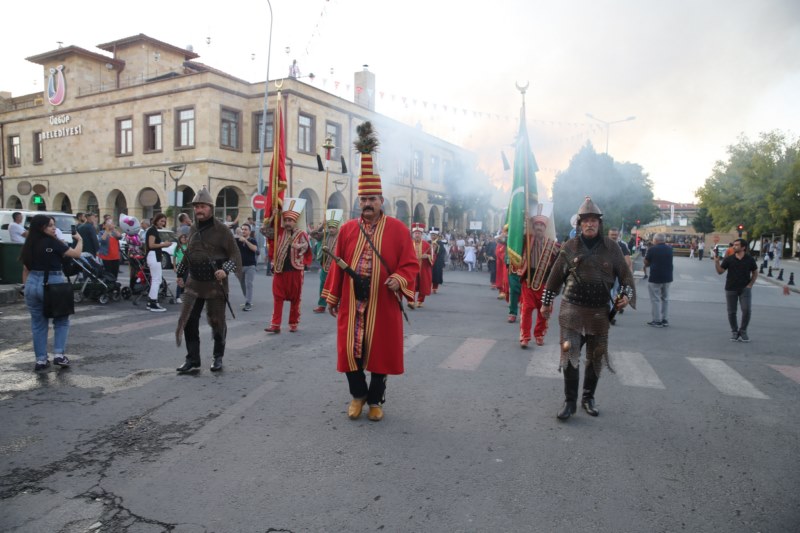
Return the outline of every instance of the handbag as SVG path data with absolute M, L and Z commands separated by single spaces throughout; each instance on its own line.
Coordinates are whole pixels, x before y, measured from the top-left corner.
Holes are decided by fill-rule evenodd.
M 58 318 L 74 314 L 74 297 L 72 284 L 68 282 L 49 284 L 49 271 L 45 271 L 43 292 L 44 314 L 45 318 Z

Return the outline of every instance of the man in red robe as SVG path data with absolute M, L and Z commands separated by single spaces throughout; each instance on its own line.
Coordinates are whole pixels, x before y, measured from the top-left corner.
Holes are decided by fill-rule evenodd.
M 280 333 L 284 300 L 290 301 L 289 326 L 289 332 L 296 332 L 299 327 L 301 298 L 305 267 L 313 262 L 309 238 L 306 232 L 296 228 L 302 209 L 300 203 L 304 204 L 304 200 L 292 199 L 286 199 L 288 208 L 282 211 L 282 225 L 278 231 L 277 241 L 269 239 L 269 248 L 274 271 L 272 287 L 274 303 L 271 323 L 264 331 L 275 334 Z
M 432 284 L 432 273 L 433 257 L 430 244 L 422 239 L 424 229 L 425 225 L 421 223 L 413 223 L 411 231 L 415 253 L 419 263 L 420 269 L 416 279 L 416 299 L 413 297 L 408 300 L 408 307 L 411 309 L 423 307 L 425 297 L 431 294 Z
M 402 222 L 383 213 L 383 199 L 380 177 L 372 172 L 372 150 L 377 147 L 377 140 L 372 137 L 371 124 L 367 122 L 357 128 L 359 139 L 355 144 L 361 154 L 361 173 L 358 184 L 358 200 L 362 215 L 341 225 L 334 252 L 338 259 L 332 264 L 323 292 L 327 302 L 329 313 L 337 318 L 337 370 L 346 374 L 352 400 L 348 408 L 348 418 L 358 419 L 365 404 L 369 405 L 368 418 L 374 422 L 382 419 L 387 375 L 398 375 L 404 373 L 403 354 L 403 320 L 401 298 L 414 298 L 414 283 L 420 268 L 408 229 Z M 371 372 L 371 379 L 367 385 L 365 371 Z
M 548 320 L 543 317 L 541 310 L 543 293 L 550 272 L 558 254 L 559 246 L 553 239 L 547 238 L 546 231 L 549 220 L 545 215 L 536 215 L 529 218 L 529 224 L 523 247 L 523 262 L 520 269 L 522 310 L 520 321 L 520 347 L 526 349 L 531 339 L 531 330 L 533 323 L 533 311 L 537 310 L 537 318 L 533 333 L 536 344 L 542 347 L 548 324 Z
M 507 224 L 504 228 L 502 233 L 497 237 L 496 256 L 496 286 L 499 292 L 498 299 L 506 299 L 509 291 L 508 274 L 508 270 L 505 255 L 507 236 Z

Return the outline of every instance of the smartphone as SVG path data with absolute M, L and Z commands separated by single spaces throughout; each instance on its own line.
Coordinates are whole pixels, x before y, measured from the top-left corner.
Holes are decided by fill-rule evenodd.
M 71 234 L 74 235 L 77 233 L 76 225 L 72 224 L 74 225 L 71 225 Z

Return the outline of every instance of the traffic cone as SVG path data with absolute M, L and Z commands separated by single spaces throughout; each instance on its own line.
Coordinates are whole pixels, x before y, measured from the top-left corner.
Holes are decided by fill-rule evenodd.
M 782 267 L 779 272 L 778 276 L 776 279 L 779 281 L 783 281 L 783 276 L 784 270 Z
M 795 285 L 794 278 L 794 273 L 790 273 L 789 282 L 788 280 L 788 285 L 792 285 L 791 286 Z
M 768 268 L 768 272 L 767 277 L 771 278 L 773 277 L 772 270 L 773 270 L 771 266 Z

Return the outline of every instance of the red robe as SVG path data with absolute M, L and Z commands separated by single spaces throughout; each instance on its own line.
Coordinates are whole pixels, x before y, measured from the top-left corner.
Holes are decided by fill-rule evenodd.
M 509 290 L 508 271 L 505 259 L 506 244 L 498 242 L 496 248 L 496 286 L 501 294 L 508 295 Z
M 420 268 L 416 283 L 416 291 L 419 297 L 418 301 L 424 301 L 425 296 L 430 295 L 432 288 L 432 266 L 434 260 L 430 244 L 426 241 L 414 242 L 414 249 Z M 427 255 L 427 258 L 423 258 L 422 255 Z
M 337 371 L 342 372 L 356 371 L 358 367 L 354 349 L 355 339 L 364 336 L 363 368 L 367 371 L 382 374 L 400 374 L 404 373 L 403 356 L 403 319 L 397 295 L 385 285 L 390 275 L 399 282 L 401 294 L 408 298 L 414 298 L 415 279 L 419 270 L 419 265 L 408 228 L 397 219 L 383 215 L 376 224 L 371 240 L 388 266 L 389 272 L 370 247 L 359 228 L 362 218 L 348 221 L 341 226 L 334 253 L 357 272 L 362 253 L 371 256 L 371 279 L 369 297 L 365 314 L 365 321 L 358 331 L 356 307 L 358 303 L 355 297 L 352 278 L 334 263 L 329 271 L 323 294 L 330 306 L 338 306 L 337 325 Z
M 289 317 L 289 326 L 298 326 L 300 319 L 300 306 L 305 267 L 311 264 L 313 257 L 307 233 L 301 230 L 295 229 L 292 235 L 287 234 L 285 228 L 279 227 L 277 243 L 271 240 L 269 242 L 273 265 L 273 273 L 272 288 L 274 304 L 271 327 L 280 327 L 282 320 L 283 302 L 287 300 L 291 302 Z M 288 255 L 292 267 L 296 270 L 283 271 L 285 261 Z M 296 249 L 293 245 L 305 245 L 300 249 Z

